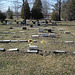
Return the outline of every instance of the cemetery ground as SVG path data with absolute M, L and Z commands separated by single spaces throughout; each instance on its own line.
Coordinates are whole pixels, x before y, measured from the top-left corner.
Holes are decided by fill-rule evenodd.
M 25 27 L 20 25 L 21 24 L 16 24 L 15 22 L 11 23 L 11 22 L 7 25 L 2 25 L 2 23 L 0 23 L 0 40 L 28 40 L 30 39 L 38 41 L 36 42 L 31 43 L 31 45 L 34 45 L 39 47 L 39 50 L 43 51 L 38 53 L 38 54 L 31 53 L 27 53 L 28 47 L 29 43 L 27 42 L 13 42 L 5 43 L 1 42 L 0 44 L 0 48 L 3 48 L 7 51 L 3 52 L 0 51 L 0 75 L 75 75 L 75 55 L 71 52 L 74 52 L 75 50 L 75 22 L 66 22 L 62 21 L 64 22 L 57 22 L 57 25 L 55 26 L 51 25 L 51 23 L 50 22 L 47 26 L 43 26 L 43 25 L 36 27 L 35 25 L 37 24 L 33 24 L 33 27 L 27 26 L 25 26 L 28 29 L 24 30 L 23 31 L 22 27 Z M 43 37 L 41 36 L 42 32 L 39 32 L 39 29 L 44 29 L 43 33 L 45 33 L 49 34 L 47 30 L 48 29 L 52 29 L 53 31 L 51 32 L 55 33 L 56 37 Z M 53 51 L 56 50 L 63 50 L 67 52 L 64 54 L 54 54 Z M 12 49 L 13 48 L 18 48 L 19 50 L 19 52 L 15 51 L 16 52 L 12 51 L 14 52 L 8 52 L 8 49 Z M 33 38 L 32 35 L 39 35 L 39 37 L 37 38 Z M 27 23 L 32 24 L 32 22 L 27 21 Z M 66 31 L 71 32 L 68 34 L 66 34 Z M 41 43 L 42 40 L 46 41 L 44 42 L 46 43 Z M 10 29 L 11 26 L 14 29 Z M 67 41 L 71 41 L 72 42 L 67 42 Z

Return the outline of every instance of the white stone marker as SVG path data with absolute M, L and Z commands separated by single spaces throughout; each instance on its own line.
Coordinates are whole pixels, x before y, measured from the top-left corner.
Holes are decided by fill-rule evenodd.
M 52 53 L 58 54 L 56 53 L 66 53 L 66 51 L 60 50 L 56 50 Z
M 58 31 L 64 31 L 64 29 L 58 29 Z
M 5 43 L 9 43 L 11 41 L 9 40 L 4 40 L 1 42 Z
M 29 53 L 38 53 L 39 48 L 37 47 L 39 46 L 35 46 L 29 45 L 29 49 L 26 51 Z
M 19 49 L 18 48 L 15 48 L 11 49 L 6 50 L 8 51 L 19 51 Z
M 38 38 L 40 36 L 38 35 L 32 35 L 33 38 Z
M 19 42 L 29 42 L 26 40 L 19 40 Z
M 12 43 L 20 42 L 18 40 L 11 40 L 11 44 Z
M 65 43 L 74 43 L 74 41 L 65 41 Z

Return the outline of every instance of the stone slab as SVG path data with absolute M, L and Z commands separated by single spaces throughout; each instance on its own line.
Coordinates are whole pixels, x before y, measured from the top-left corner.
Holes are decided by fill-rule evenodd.
M 58 54 L 56 53 L 66 53 L 66 51 L 60 50 L 56 50 L 52 53 Z
M 5 43 L 9 43 L 11 41 L 9 40 L 4 40 L 1 42 Z
M 0 51 L 5 51 L 5 49 L 4 48 L 0 48 Z
M 32 38 L 38 38 L 40 36 L 38 35 L 32 35 Z
M 65 41 L 65 43 L 74 43 L 74 41 Z
M 16 43 L 20 41 L 17 40 L 11 40 L 11 43 Z
M 29 42 L 26 40 L 19 40 L 19 42 Z
M 38 46 L 34 46 L 30 45 L 29 48 L 29 50 L 39 50 Z
M 46 33 L 42 33 L 41 36 L 44 37 L 48 37 L 48 34 Z
M 72 32 L 67 31 L 63 32 L 66 34 L 70 34 Z
M 49 37 L 55 37 L 55 33 L 49 33 Z
M 28 53 L 37 53 L 39 51 L 37 50 L 27 50 Z
M 15 48 L 11 49 L 6 50 L 8 51 L 19 51 L 19 49 L 18 48 Z

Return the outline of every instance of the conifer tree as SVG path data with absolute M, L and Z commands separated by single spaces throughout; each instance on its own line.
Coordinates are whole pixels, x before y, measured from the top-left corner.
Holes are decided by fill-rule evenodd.
M 24 4 L 25 14 L 25 18 L 28 19 L 30 18 L 30 8 L 28 3 L 27 0 L 26 0 Z M 21 18 L 24 18 L 23 13 L 23 7 L 22 5 L 21 14 Z
M 43 18 L 42 9 L 42 5 L 41 0 L 35 0 L 31 13 L 33 19 L 39 19 Z

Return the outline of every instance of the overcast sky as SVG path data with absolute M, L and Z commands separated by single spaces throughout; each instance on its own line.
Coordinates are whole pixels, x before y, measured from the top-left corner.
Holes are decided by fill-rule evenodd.
M 22 5 L 22 1 L 23 0 L 6 0 L 4 1 L 2 0 L 2 2 L 0 2 L 0 10 L 3 12 L 7 11 L 7 10 L 9 6 L 11 10 L 15 11 L 14 6 L 15 6 L 15 2 L 13 5 L 13 1 L 16 1 L 21 2 L 21 3 L 18 4 L 21 5 Z M 47 1 L 51 4 L 55 4 L 57 0 L 49 0 Z M 30 5 L 31 7 L 32 2 Z M 30 0 L 29 1 L 30 3 Z M 19 10 L 20 12 L 20 9 Z

